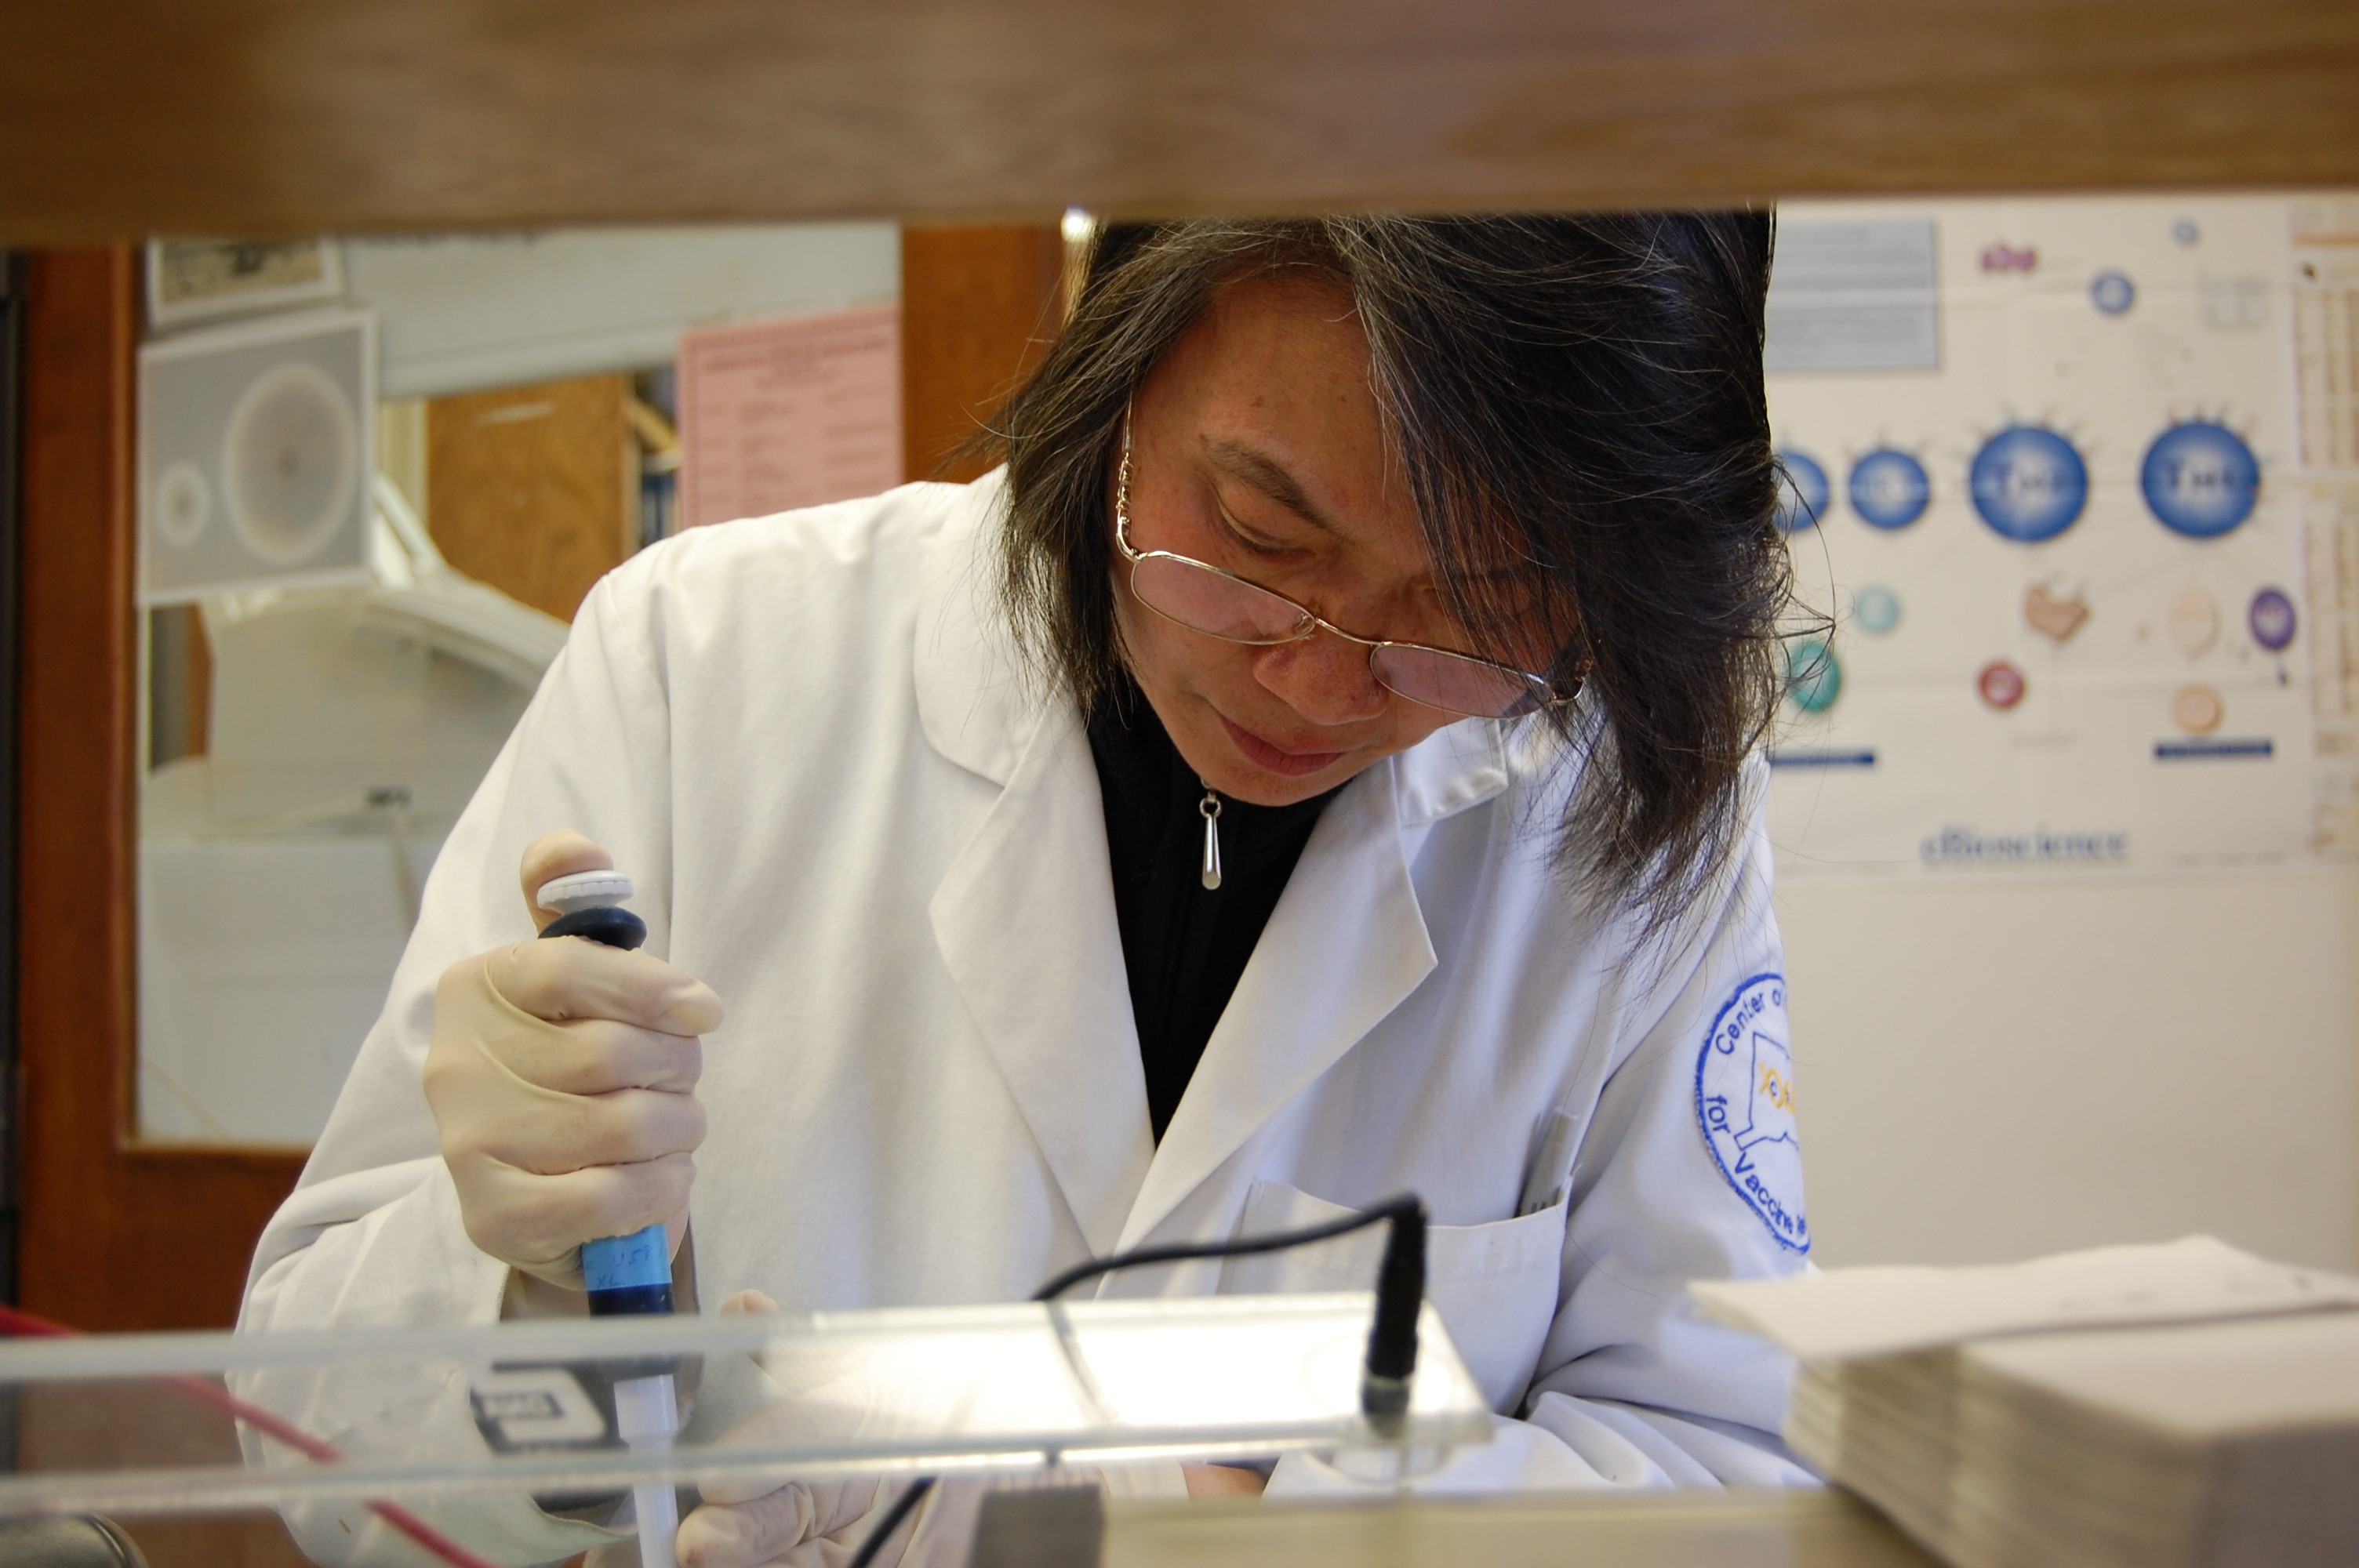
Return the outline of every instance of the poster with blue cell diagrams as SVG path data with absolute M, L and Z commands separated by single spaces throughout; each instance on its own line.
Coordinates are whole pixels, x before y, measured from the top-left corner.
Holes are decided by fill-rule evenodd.
M 2139 872 L 2340 858 L 2359 850 L 2359 200 L 2242 196 L 1790 204 L 1781 209 L 1767 336 L 1768 406 L 1787 475 L 1779 512 L 1795 571 L 1797 607 L 1785 644 L 1787 692 L 1771 741 L 1770 830 L 1783 877 Z

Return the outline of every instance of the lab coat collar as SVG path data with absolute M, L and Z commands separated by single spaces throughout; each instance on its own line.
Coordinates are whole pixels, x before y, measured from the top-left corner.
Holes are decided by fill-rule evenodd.
M 1004 787 L 1012 780 L 1026 741 L 1037 728 L 1044 705 L 1040 678 L 1026 670 L 996 602 L 991 549 L 1004 523 L 1006 502 L 1006 470 L 1001 468 L 948 493 L 953 502 L 950 517 L 922 560 L 918 599 L 914 674 L 919 720 L 929 741 L 944 758 Z
M 1093 1254 L 1113 1249 L 1153 1153 L 1142 1065 L 1130 1000 L 1094 767 L 1085 734 L 1070 709 L 1042 714 L 983 825 L 952 862 L 929 905 L 929 918 L 944 963 Z
M 973 484 L 926 561 L 919 594 L 915 669 L 922 728 L 944 757 L 1002 786 L 1002 794 L 947 873 L 929 909 L 940 953 L 1091 1249 L 1101 1254 L 1136 1243 L 1412 991 L 1437 965 L 1408 869 L 1412 844 L 1434 822 L 1492 798 L 1507 786 L 1509 768 L 1498 725 L 1470 721 L 1452 726 L 1354 778 L 1321 815 L 1158 1150 L 1150 1132 L 1093 762 L 1078 712 L 1027 678 L 995 602 L 989 548 L 1005 503 L 1004 475 L 998 472 Z

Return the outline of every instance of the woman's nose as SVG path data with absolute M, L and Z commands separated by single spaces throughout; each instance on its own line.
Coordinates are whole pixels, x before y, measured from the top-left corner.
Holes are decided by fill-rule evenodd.
M 1374 679 L 1365 648 L 1320 630 L 1305 640 L 1259 650 L 1253 665 L 1258 682 L 1311 723 L 1332 727 L 1366 721 L 1383 714 L 1389 694 Z

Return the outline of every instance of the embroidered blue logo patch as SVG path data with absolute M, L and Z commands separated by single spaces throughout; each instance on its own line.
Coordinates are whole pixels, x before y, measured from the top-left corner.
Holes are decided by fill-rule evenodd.
M 1697 1111 L 1707 1146 L 1731 1187 L 1754 1209 L 1781 1245 L 1799 1253 L 1810 1250 L 1793 1100 L 1793 1077 L 1782 975 L 1768 972 L 1744 980 L 1718 1013 L 1699 1054 L 1696 1081 Z

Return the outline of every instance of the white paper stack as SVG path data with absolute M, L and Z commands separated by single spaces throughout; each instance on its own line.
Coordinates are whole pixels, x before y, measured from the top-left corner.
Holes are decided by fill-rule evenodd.
M 2062 1564 L 2167 1568 L 2237 1564 L 2359 1563 L 2359 1280 L 2267 1263 L 2203 1237 L 2164 1245 L 2106 1249 L 1998 1268 L 1840 1270 L 1782 1281 L 1699 1282 L 1693 1292 L 1709 1315 L 1768 1336 L 1800 1357 L 1785 1433 L 1795 1450 L 1958 1568 Z

